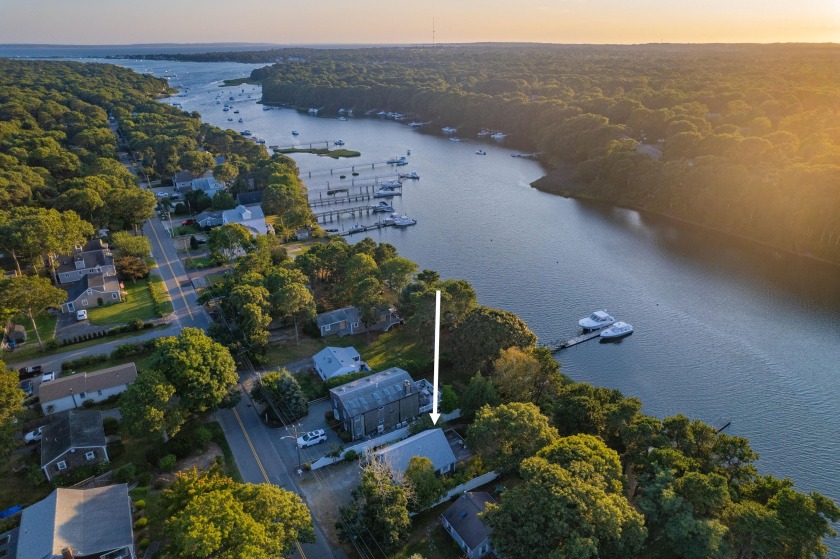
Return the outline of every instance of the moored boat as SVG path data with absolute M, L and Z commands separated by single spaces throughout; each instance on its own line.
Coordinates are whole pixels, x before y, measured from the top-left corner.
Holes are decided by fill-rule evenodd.
M 365 227 L 359 224 L 355 224 L 348 229 L 348 233 L 364 232 L 366 229 Z
M 418 173 L 414 171 L 407 173 L 399 173 L 398 176 L 401 179 L 410 179 L 419 180 L 420 178 Z
M 402 228 L 414 225 L 418 222 L 414 219 L 410 218 L 404 214 L 394 218 L 393 226 Z
M 298 136 L 299 134 L 300 133 L 296 130 L 292 130 L 292 132 L 291 132 L 293 136 Z
M 402 182 L 396 179 L 393 179 L 379 183 L 379 186 L 385 188 L 398 188 L 402 187 Z
M 508 135 L 501 132 L 497 132 L 490 135 L 491 138 L 495 140 L 501 140 L 503 139 Z
M 333 143 L 337 146 L 341 146 L 345 145 L 345 142 L 341 139 L 336 139 Z
M 389 213 L 394 211 L 394 208 L 388 203 L 384 201 L 380 201 L 377 205 L 371 206 L 373 213 Z
M 480 149 L 475 152 L 478 155 L 487 155 L 486 151 L 482 150 L 484 149 Z
M 386 187 L 382 187 L 376 191 L 373 196 L 376 198 L 384 198 L 396 196 L 400 196 L 401 193 L 391 188 Z
M 454 134 L 456 131 L 457 133 L 457 128 L 447 127 L 443 127 L 441 131 L 445 134 Z
M 601 311 L 595 311 L 589 316 L 579 320 L 579 324 L 583 329 L 593 330 L 609 326 L 615 322 L 615 318 L 608 314 L 606 310 Z
M 614 339 L 626 336 L 633 332 L 633 326 L 627 323 L 620 321 L 613 324 L 609 327 L 600 332 L 600 337 L 603 339 Z

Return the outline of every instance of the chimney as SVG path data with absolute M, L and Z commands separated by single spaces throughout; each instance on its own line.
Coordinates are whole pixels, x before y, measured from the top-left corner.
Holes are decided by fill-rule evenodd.
M 73 559 L 73 555 L 72 550 L 68 547 L 66 547 L 61 550 L 62 558 L 63 559 Z
M 403 383 L 405 396 L 410 395 L 411 391 L 411 386 L 409 381 L 405 379 Z

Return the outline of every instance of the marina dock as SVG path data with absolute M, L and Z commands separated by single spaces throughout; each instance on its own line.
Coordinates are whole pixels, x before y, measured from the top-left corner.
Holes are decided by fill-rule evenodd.
M 357 215 L 369 214 L 372 212 L 373 206 L 369 205 L 364 205 L 360 206 L 348 207 L 342 208 L 338 208 L 314 214 L 319 223 L 324 223 L 331 222 L 334 220 L 340 220 L 341 216 L 346 214 L 354 217 Z
M 386 160 L 381 161 L 377 161 L 357 164 L 349 166 L 335 167 L 337 168 L 310 171 L 305 173 L 306 177 L 311 179 L 313 176 L 326 175 L 334 176 L 336 175 L 357 173 L 363 170 L 386 166 L 394 166 L 394 163 L 390 163 Z M 300 145 L 296 147 L 304 147 Z M 302 178 L 304 174 L 300 174 Z

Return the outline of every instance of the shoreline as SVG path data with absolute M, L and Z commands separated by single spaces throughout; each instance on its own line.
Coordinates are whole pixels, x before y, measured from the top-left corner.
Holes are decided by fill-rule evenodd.
M 546 175 L 531 183 L 531 187 L 544 193 L 560 196 L 565 198 L 604 204 L 614 207 L 635 211 L 644 215 L 653 216 L 680 224 L 695 227 L 707 231 L 744 241 L 791 256 L 817 263 L 831 266 L 835 268 L 840 268 L 840 263 L 810 254 L 802 253 L 762 241 L 755 238 L 724 230 L 693 221 L 653 211 L 648 209 L 627 205 L 623 205 L 601 198 L 581 194 L 578 190 L 587 186 L 582 184 L 577 185 L 573 184 L 562 185 L 551 182 L 550 175 L 561 169 L 557 167 Z

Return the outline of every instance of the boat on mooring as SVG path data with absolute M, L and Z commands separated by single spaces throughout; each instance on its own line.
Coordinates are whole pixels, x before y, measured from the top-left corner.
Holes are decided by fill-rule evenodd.
M 401 193 L 391 188 L 386 187 L 382 187 L 373 194 L 374 198 L 384 198 L 396 196 L 400 196 Z
M 399 180 L 395 179 L 391 179 L 386 181 L 379 183 L 379 186 L 385 188 L 398 188 L 402 187 L 402 182 Z
M 394 211 L 393 206 L 388 203 L 384 201 L 380 201 L 377 205 L 371 206 L 372 211 L 375 213 L 389 213 Z
M 487 155 L 486 151 L 482 150 L 484 149 L 480 149 L 475 152 L 478 155 Z
M 580 319 L 578 324 L 583 328 L 589 330 L 597 329 L 612 325 L 615 321 L 615 318 L 608 314 L 606 310 L 592 312 L 590 316 Z
M 633 332 L 633 326 L 625 322 L 618 321 L 611 326 L 601 331 L 599 336 L 603 339 L 614 339 L 621 338 L 630 334 Z
M 394 218 L 393 226 L 395 227 L 402 228 L 414 225 L 418 222 L 414 219 L 410 218 L 404 214 L 403 214 Z
M 399 173 L 398 176 L 401 179 L 408 179 L 419 180 L 419 175 L 417 172 L 411 171 L 413 172 L 405 173 Z
M 298 136 L 299 134 L 300 133 L 296 130 L 292 130 L 292 132 L 291 132 L 293 136 Z

